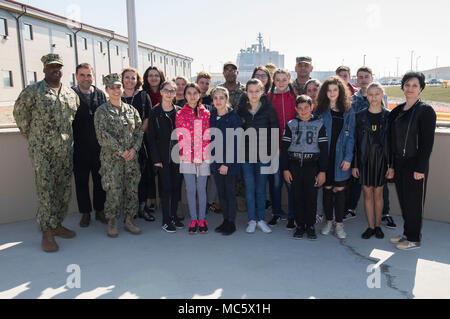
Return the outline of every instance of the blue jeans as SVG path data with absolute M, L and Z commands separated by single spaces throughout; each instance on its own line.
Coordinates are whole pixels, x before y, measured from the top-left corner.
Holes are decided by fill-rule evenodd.
M 260 221 L 264 221 L 265 216 L 266 194 L 266 187 L 267 179 L 269 175 L 265 174 L 261 174 L 260 170 L 262 166 L 268 166 L 268 164 L 258 163 L 242 163 L 242 172 L 245 184 L 245 191 L 247 208 L 249 220 Z
M 281 209 L 281 203 L 282 195 L 281 193 L 283 184 L 285 184 L 287 188 L 288 192 L 288 212 L 289 210 L 288 219 L 294 219 L 293 197 L 291 193 L 291 185 L 285 182 L 283 175 L 280 169 L 275 174 L 269 175 L 268 179 L 269 181 L 269 188 L 271 196 L 272 202 L 272 212 L 274 216 L 280 216 L 284 214 Z

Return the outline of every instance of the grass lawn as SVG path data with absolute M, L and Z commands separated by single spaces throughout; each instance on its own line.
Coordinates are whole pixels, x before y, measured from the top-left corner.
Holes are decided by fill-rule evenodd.
M 421 98 L 424 100 L 441 102 L 450 103 L 450 88 L 443 88 L 440 86 L 426 86 L 424 90 L 421 94 Z M 399 86 L 390 86 L 384 88 L 388 97 L 404 98 L 403 92 Z

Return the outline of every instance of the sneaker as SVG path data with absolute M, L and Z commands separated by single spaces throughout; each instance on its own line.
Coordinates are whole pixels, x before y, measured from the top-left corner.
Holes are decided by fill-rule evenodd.
M 139 210 L 137 215 L 138 217 L 150 222 L 151 222 L 155 221 L 155 217 L 145 208 L 143 210 Z M 134 219 L 136 216 L 135 214 Z
M 208 232 L 208 224 L 206 220 L 200 220 L 198 224 L 199 224 L 199 232 L 202 234 L 207 234 Z
M 381 220 L 386 228 L 394 229 L 396 228 L 396 224 L 394 222 L 393 218 L 388 214 L 383 216 L 382 216 Z
M 305 228 L 304 225 L 301 225 L 297 227 L 295 232 L 294 233 L 293 237 L 295 237 L 293 238 L 299 240 L 303 239 L 303 236 L 305 232 Z
M 291 231 L 295 229 L 296 228 L 295 224 L 295 220 L 293 219 L 288 219 L 288 224 L 287 222 L 286 229 L 289 231 Z
M 222 224 L 214 229 L 214 231 L 218 233 L 222 233 L 226 226 L 227 222 L 227 220 L 224 220 Z
M 250 221 L 249 221 L 246 231 L 248 233 L 255 233 L 257 223 L 255 222 L 257 221 L 252 220 Z
M 257 223 L 257 227 L 262 231 L 267 234 L 272 232 L 272 230 L 268 226 L 265 221 L 258 221 Z
M 375 237 L 379 239 L 383 239 L 384 238 L 384 234 L 381 229 L 380 227 L 375 227 Z
M 336 237 L 339 239 L 346 239 L 347 235 L 345 232 L 342 224 L 336 224 L 335 231 Z
M 282 221 L 284 221 L 288 220 L 288 215 L 285 213 L 283 212 L 282 211 L 280 216 Z
M 228 221 L 224 228 L 223 232 L 222 230 L 222 235 L 227 236 L 232 234 L 236 231 L 236 227 L 234 223 L 235 222 L 232 222 Z
M 316 218 L 316 224 L 318 224 L 322 223 L 324 219 L 323 215 L 318 215 L 317 213 Z
M 390 242 L 394 244 L 402 243 L 402 242 L 407 240 L 406 236 L 402 235 L 398 235 L 400 236 L 390 238 Z
M 189 227 L 188 231 L 190 235 L 191 234 L 192 235 L 197 233 L 198 221 L 196 220 L 192 220 L 190 224 L 189 223 Z
M 352 219 L 356 218 L 356 210 L 348 209 L 345 213 L 343 217 L 343 221 L 351 220 Z
M 369 227 L 369 228 L 365 229 L 367 230 L 360 236 L 364 239 L 368 239 L 374 235 L 375 233 L 375 229 L 373 229 Z
M 315 227 L 313 225 L 308 227 L 307 228 L 306 233 L 307 231 L 307 236 L 308 240 L 317 240 L 317 236 L 315 231 Z
M 223 212 L 222 211 L 220 207 L 215 203 L 214 202 L 210 204 L 209 202 L 207 205 L 207 212 L 211 212 L 219 214 Z
M 279 216 L 273 216 L 273 218 L 269 221 L 268 225 L 270 226 L 274 226 L 278 224 L 277 223 L 281 221 L 281 217 Z
M 333 221 L 327 221 L 325 226 L 322 228 L 321 233 L 323 235 L 327 235 L 331 232 L 333 225 Z
M 177 229 L 182 229 L 184 228 L 184 224 L 177 218 L 172 218 L 171 224 L 172 223 L 176 228 Z
M 411 250 L 420 248 L 421 246 L 420 242 L 411 242 L 407 240 L 405 240 L 396 245 L 397 248 L 401 250 Z
M 170 223 L 168 224 L 164 224 L 162 227 L 163 230 L 169 233 L 175 233 L 176 231 L 176 227 L 172 224 L 174 223 Z

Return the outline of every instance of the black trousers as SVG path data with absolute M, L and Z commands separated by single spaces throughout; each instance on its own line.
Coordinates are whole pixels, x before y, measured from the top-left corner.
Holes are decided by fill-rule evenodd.
M 315 187 L 316 177 L 318 172 L 317 163 L 308 163 L 302 167 L 300 166 L 300 162 L 291 160 L 289 163 L 289 170 L 293 178 L 291 191 L 293 198 L 294 215 L 297 226 L 304 225 L 308 227 L 314 225 L 316 221 L 317 199 L 317 187 Z
M 428 172 L 428 167 L 426 170 L 425 175 L 425 179 L 417 180 L 414 179 L 414 170 L 411 165 L 400 163 L 395 163 L 395 184 L 404 222 L 404 236 L 406 236 L 408 241 L 417 242 L 421 242 L 421 233 L 424 210 Z
M 236 189 L 237 177 L 232 175 L 228 175 L 214 174 L 214 181 L 216 184 L 219 200 L 220 206 L 222 210 L 224 220 L 226 220 L 234 223 L 236 218 L 237 204 L 236 193 Z
M 79 212 L 83 214 L 92 212 L 92 207 L 89 190 L 89 176 L 92 175 L 93 185 L 93 206 L 94 210 L 99 212 L 104 210 L 104 205 L 106 197 L 106 194 L 102 187 L 101 180 L 101 176 L 99 175 L 100 163 L 99 155 L 94 154 L 83 156 L 79 154 L 74 154 L 74 175 L 76 190 L 77 201 Z
M 162 168 L 158 168 L 157 174 L 160 187 L 160 196 L 162 208 L 163 218 L 162 224 L 169 224 L 171 218 L 175 218 L 178 207 L 179 202 L 181 199 L 181 191 L 182 175 L 179 171 L 179 165 L 174 163 L 170 163 Z

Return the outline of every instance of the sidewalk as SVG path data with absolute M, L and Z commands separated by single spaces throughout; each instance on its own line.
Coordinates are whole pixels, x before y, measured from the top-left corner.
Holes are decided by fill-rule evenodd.
M 81 229 L 78 225 L 80 215 L 70 214 L 63 224 L 76 231 L 78 236 L 72 240 L 56 239 L 60 247 L 59 253 L 45 254 L 40 247 L 41 237 L 34 221 L 0 225 L 0 298 L 197 298 L 201 297 L 218 298 L 280 298 L 284 299 L 295 298 L 450 298 L 450 225 L 428 221 L 424 223 L 422 248 L 407 252 L 398 250 L 388 241 L 390 237 L 401 233 L 402 225 L 401 218 L 396 216 L 397 230 L 383 229 L 387 238 L 380 240 L 376 239 L 364 240 L 359 237 L 366 227 L 365 218 L 361 213 L 356 219 L 344 223 L 349 239 L 341 243 L 334 235 L 326 236 L 319 235 L 321 226 L 317 227 L 318 240 L 314 242 L 306 240 L 292 240 L 292 233 L 287 231 L 284 222 L 273 228 L 273 234 L 265 234 L 258 230 L 253 236 L 245 233 L 247 219 L 245 213 L 238 213 L 237 232 L 228 238 L 214 232 L 214 228 L 221 223 L 221 215 L 207 214 L 210 231 L 207 235 L 188 235 L 187 229 L 180 230 L 175 234 L 168 234 L 160 229 L 161 213 L 156 213 L 157 221 L 152 223 L 137 220 L 143 232 L 140 236 L 134 236 L 119 227 L 119 238 L 113 239 L 106 237 L 106 226 L 94 220 L 89 228 Z M 368 289 L 367 282 L 369 276 L 376 284 L 376 272 L 367 272 L 368 266 L 377 263 L 378 259 L 370 257 L 371 253 L 379 257 L 390 253 L 394 254 L 381 265 L 379 278 L 380 288 Z M 71 289 L 66 286 L 67 278 L 73 273 L 66 272 L 67 267 L 73 264 L 79 265 L 81 272 L 80 288 Z

